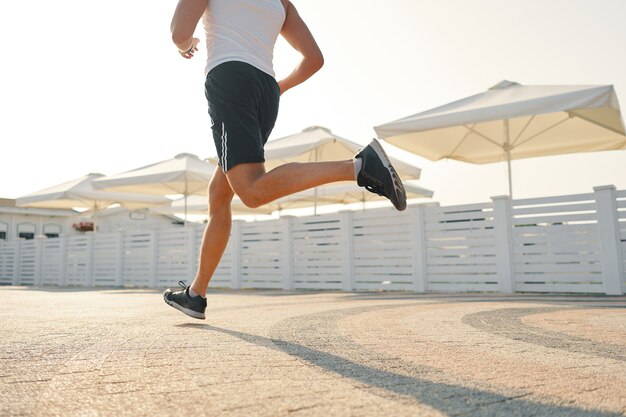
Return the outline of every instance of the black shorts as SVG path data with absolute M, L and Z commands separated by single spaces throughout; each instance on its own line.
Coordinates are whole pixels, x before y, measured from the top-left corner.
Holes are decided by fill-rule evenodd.
M 220 166 L 224 172 L 241 163 L 251 163 L 264 162 L 264 146 L 275 124 L 278 113 L 280 91 L 276 80 L 268 74 L 249 64 L 237 61 L 230 61 L 217 66 L 208 73 L 205 83 L 205 94 L 208 100 L 209 112 L 212 122 L 212 131 Z

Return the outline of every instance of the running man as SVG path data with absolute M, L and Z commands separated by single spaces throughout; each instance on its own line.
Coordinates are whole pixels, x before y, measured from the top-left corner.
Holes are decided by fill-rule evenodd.
M 220 163 L 208 187 L 209 211 L 209 222 L 203 237 L 197 274 L 191 286 L 175 292 L 169 289 L 164 292 L 164 299 L 167 304 L 194 318 L 205 319 L 207 287 L 228 243 L 231 227 L 231 200 L 236 193 L 245 205 L 255 208 L 287 195 L 332 182 L 351 180 L 371 192 L 387 197 L 399 211 L 406 209 L 406 195 L 402 183 L 381 146 L 375 139 L 351 160 L 327 162 L 289 163 L 266 172 L 264 165 L 264 147 L 277 119 L 280 95 L 307 80 L 323 66 L 323 56 L 313 36 L 290 0 L 179 0 L 171 25 L 172 39 L 182 57 L 192 59 L 200 41 L 192 36 L 201 18 L 205 29 L 208 58 L 206 69 L 205 91 L 212 123 L 212 133 Z M 279 33 L 303 58 L 288 76 L 277 82 L 274 77 L 273 62 L 273 50 Z

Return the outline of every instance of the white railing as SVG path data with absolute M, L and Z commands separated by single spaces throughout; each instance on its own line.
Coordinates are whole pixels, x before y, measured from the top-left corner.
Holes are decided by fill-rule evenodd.
M 466 205 L 447 207 L 440 207 L 424 208 L 423 223 L 425 245 L 426 283 L 426 289 L 436 291 L 499 291 L 496 239 L 496 226 L 493 203 Z
M 518 200 L 514 202 L 512 222 L 513 226 L 515 289 L 522 291 L 532 291 L 537 285 L 544 291 L 587 292 L 604 292 L 601 261 L 601 243 L 598 231 L 598 215 L 594 194 L 586 194 L 555 198 Z
M 293 264 L 285 266 L 291 275 L 291 287 L 295 289 L 313 289 L 320 288 L 338 290 L 343 290 L 343 276 L 349 276 L 343 265 L 351 263 L 345 261 L 343 243 L 343 237 L 342 230 L 349 230 L 343 223 L 344 213 L 330 215 L 309 217 L 293 218 L 286 221 L 286 229 L 290 230 L 291 236 L 291 244 L 285 249 L 291 252 L 289 256 Z
M 517 200 L 497 196 L 489 203 L 441 207 L 434 205 L 411 206 L 401 214 L 389 208 L 305 217 L 286 217 L 276 220 L 253 222 L 234 221 L 227 249 L 210 284 L 214 287 L 347 290 L 395 290 L 424 291 L 557 292 L 623 294 L 626 282 L 626 191 L 616 191 L 614 187 L 599 187 L 589 194 Z M 29 285 L 167 287 L 179 280 L 191 281 L 196 270 L 205 225 L 192 224 L 186 227 L 96 234 L 4 243 L 0 243 L 0 284 Z

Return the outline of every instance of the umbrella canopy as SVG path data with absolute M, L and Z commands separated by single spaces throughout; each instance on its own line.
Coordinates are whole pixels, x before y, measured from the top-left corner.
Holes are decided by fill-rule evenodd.
M 502 81 L 487 91 L 449 104 L 375 127 L 378 136 L 399 147 L 432 160 L 448 158 L 478 164 L 507 161 L 509 165 L 509 190 L 512 194 L 510 160 L 568 153 L 622 149 L 626 147 L 625 131 L 616 94 L 612 86 L 525 86 L 514 82 Z
M 246 206 L 237 195 L 235 195 L 231 205 L 232 213 L 236 215 L 248 215 L 271 214 L 274 209 L 271 205 L 267 205 L 252 209 Z M 208 196 L 192 195 L 187 198 L 187 213 L 196 214 L 207 214 L 208 210 Z M 184 212 L 185 204 L 184 198 L 172 201 L 169 206 L 157 207 L 151 209 L 152 212 L 167 214 Z
M 305 129 L 299 133 L 285 137 L 268 141 L 265 147 L 265 166 L 268 171 L 280 165 L 291 162 L 313 162 L 351 159 L 364 146 L 333 134 L 328 128 L 314 126 Z M 408 161 L 390 156 L 391 161 L 400 176 L 404 179 L 418 179 L 420 175 L 420 169 Z
M 318 187 L 317 193 L 311 189 L 300 192 L 287 196 L 255 209 L 248 209 L 236 195 L 231 205 L 234 214 L 257 214 L 261 213 L 268 214 L 278 210 L 287 209 L 312 207 L 316 204 L 346 204 L 358 202 L 381 201 L 385 198 L 369 192 L 353 183 L 339 183 Z M 413 181 L 408 181 L 404 183 L 408 198 L 432 198 L 433 192 L 419 186 Z M 188 201 L 188 211 L 197 214 L 206 214 L 208 207 L 207 197 L 191 196 Z M 171 207 L 161 207 L 153 209 L 154 212 L 169 213 L 181 212 L 184 207 L 183 199 L 172 202 Z
M 139 193 L 161 195 L 182 194 L 185 199 L 190 195 L 198 193 L 206 195 L 207 188 L 216 166 L 211 163 L 200 160 L 196 155 L 182 153 L 170 159 L 119 174 L 98 179 L 94 181 L 94 187 L 109 191 Z
M 21 197 L 16 200 L 16 206 L 24 207 L 69 209 L 79 207 L 97 211 L 116 203 L 131 209 L 142 208 L 167 204 L 172 201 L 164 197 L 94 190 L 93 183 L 95 179 L 104 177 L 103 174 L 92 173 L 85 176 L 48 188 Z
M 200 160 L 197 156 L 186 153 L 182 153 L 170 159 L 115 175 L 100 178 L 94 181 L 94 188 L 110 191 L 129 192 L 160 195 L 182 194 L 187 195 L 198 193 L 206 194 L 207 187 L 215 169 L 214 164 Z

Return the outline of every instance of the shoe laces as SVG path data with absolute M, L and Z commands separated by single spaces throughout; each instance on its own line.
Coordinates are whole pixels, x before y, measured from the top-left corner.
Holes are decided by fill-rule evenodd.
M 186 290 L 188 286 L 186 285 L 184 281 L 182 281 L 182 280 L 178 282 L 178 285 L 184 289 Z

